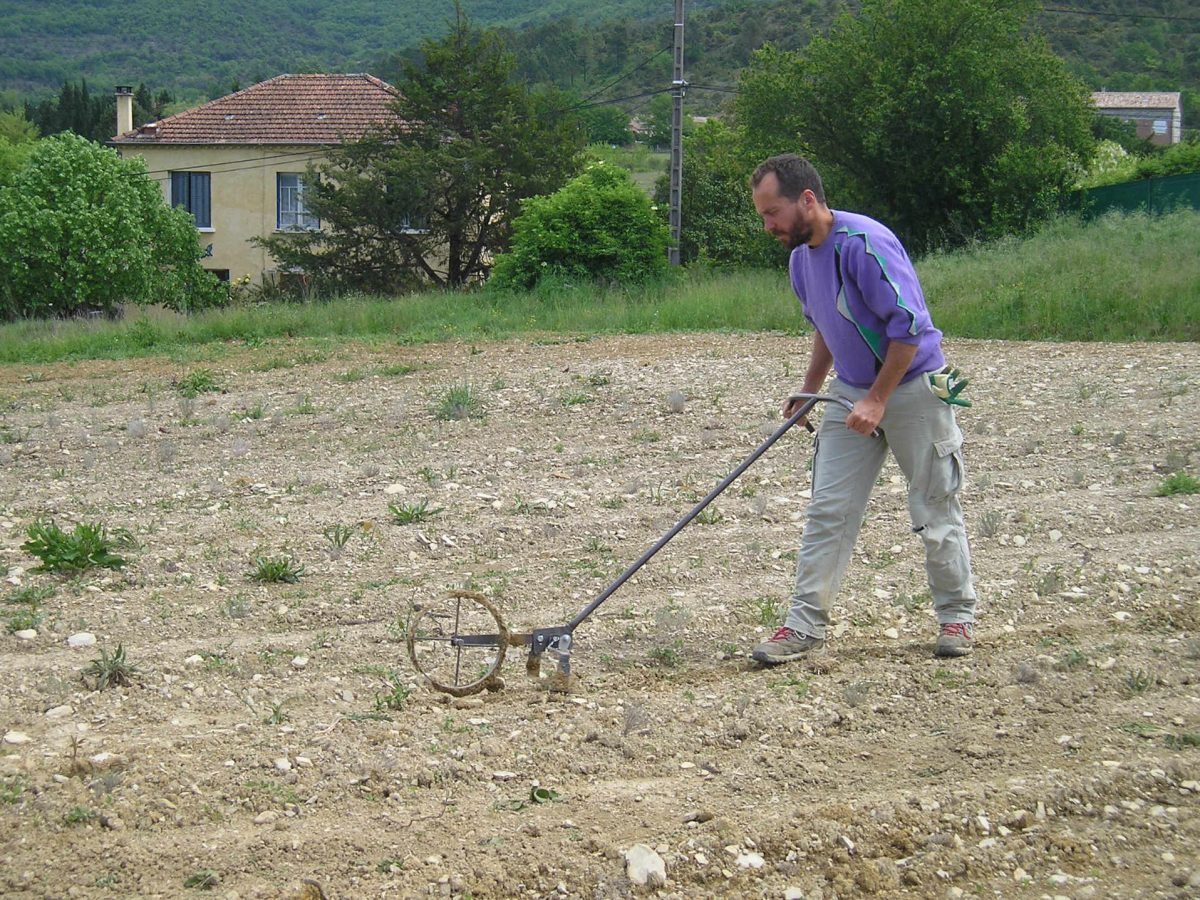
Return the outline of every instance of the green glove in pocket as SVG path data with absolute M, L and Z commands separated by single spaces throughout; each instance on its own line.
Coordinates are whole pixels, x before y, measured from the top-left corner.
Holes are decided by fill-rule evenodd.
M 946 364 L 942 369 L 927 374 L 928 383 L 931 391 L 934 395 L 948 404 L 965 407 L 972 407 L 972 401 L 958 396 L 967 387 L 969 379 L 961 377 L 961 371 Z

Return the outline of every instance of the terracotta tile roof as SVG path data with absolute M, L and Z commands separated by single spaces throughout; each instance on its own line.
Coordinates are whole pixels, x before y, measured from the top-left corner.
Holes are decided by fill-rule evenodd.
M 1094 92 L 1092 96 L 1094 105 L 1100 109 L 1175 109 L 1180 107 L 1180 93 L 1152 92 Z
M 368 74 L 284 74 L 113 138 L 113 144 L 238 144 L 329 145 L 360 138 L 372 127 L 394 117 L 389 105 L 397 95 L 396 88 Z

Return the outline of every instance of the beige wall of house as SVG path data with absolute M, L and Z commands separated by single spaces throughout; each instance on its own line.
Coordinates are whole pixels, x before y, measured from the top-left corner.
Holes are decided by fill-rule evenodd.
M 161 187 L 165 201 L 171 203 L 171 171 L 206 172 L 210 174 L 211 196 L 211 227 L 198 229 L 201 248 L 211 247 L 211 254 L 200 261 L 206 269 L 217 271 L 227 270 L 231 280 L 249 275 L 254 283 L 262 283 L 263 272 L 274 273 L 277 264 L 263 249 L 250 243 L 252 237 L 277 234 L 277 175 L 281 173 L 304 174 L 310 162 L 317 164 L 325 160 L 322 149 L 313 147 L 268 145 L 118 145 L 118 152 L 125 158 L 142 157 L 151 176 Z

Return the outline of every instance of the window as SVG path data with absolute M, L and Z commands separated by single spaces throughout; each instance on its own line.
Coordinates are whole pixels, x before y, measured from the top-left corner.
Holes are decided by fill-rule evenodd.
M 170 172 L 171 206 L 182 207 L 194 217 L 197 228 L 211 228 L 211 178 L 209 172 Z
M 1168 132 L 1168 122 L 1164 119 L 1156 119 L 1153 123 L 1153 133 L 1156 135 L 1166 135 Z
M 305 193 L 304 176 L 297 173 L 277 173 L 277 230 L 290 231 L 319 230 L 320 220 L 305 208 Z

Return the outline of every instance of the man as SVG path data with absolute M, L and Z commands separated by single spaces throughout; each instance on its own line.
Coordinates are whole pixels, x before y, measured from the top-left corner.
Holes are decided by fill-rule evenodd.
M 963 481 L 962 436 L 954 417 L 958 386 L 947 389 L 948 372 L 941 350 L 941 332 L 933 326 L 913 266 L 895 234 L 869 217 L 828 208 L 819 174 L 806 159 L 790 154 L 767 159 L 752 176 L 753 200 L 766 230 L 791 249 L 790 277 L 804 314 L 814 328 L 813 349 L 801 391 L 819 393 L 832 367 L 836 378 L 828 392 L 852 400 L 853 410 L 828 403 L 818 434 L 813 467 L 813 489 L 799 554 L 791 606 L 782 628 L 752 651 L 753 659 L 770 665 L 804 658 L 823 649 L 830 608 L 851 557 L 872 489 L 889 449 L 907 478 L 909 511 L 913 529 L 924 542 L 927 574 L 939 628 L 934 654 L 959 657 L 972 652 L 975 602 L 965 527 L 958 495 Z M 788 400 L 782 412 L 789 418 L 803 401 Z

